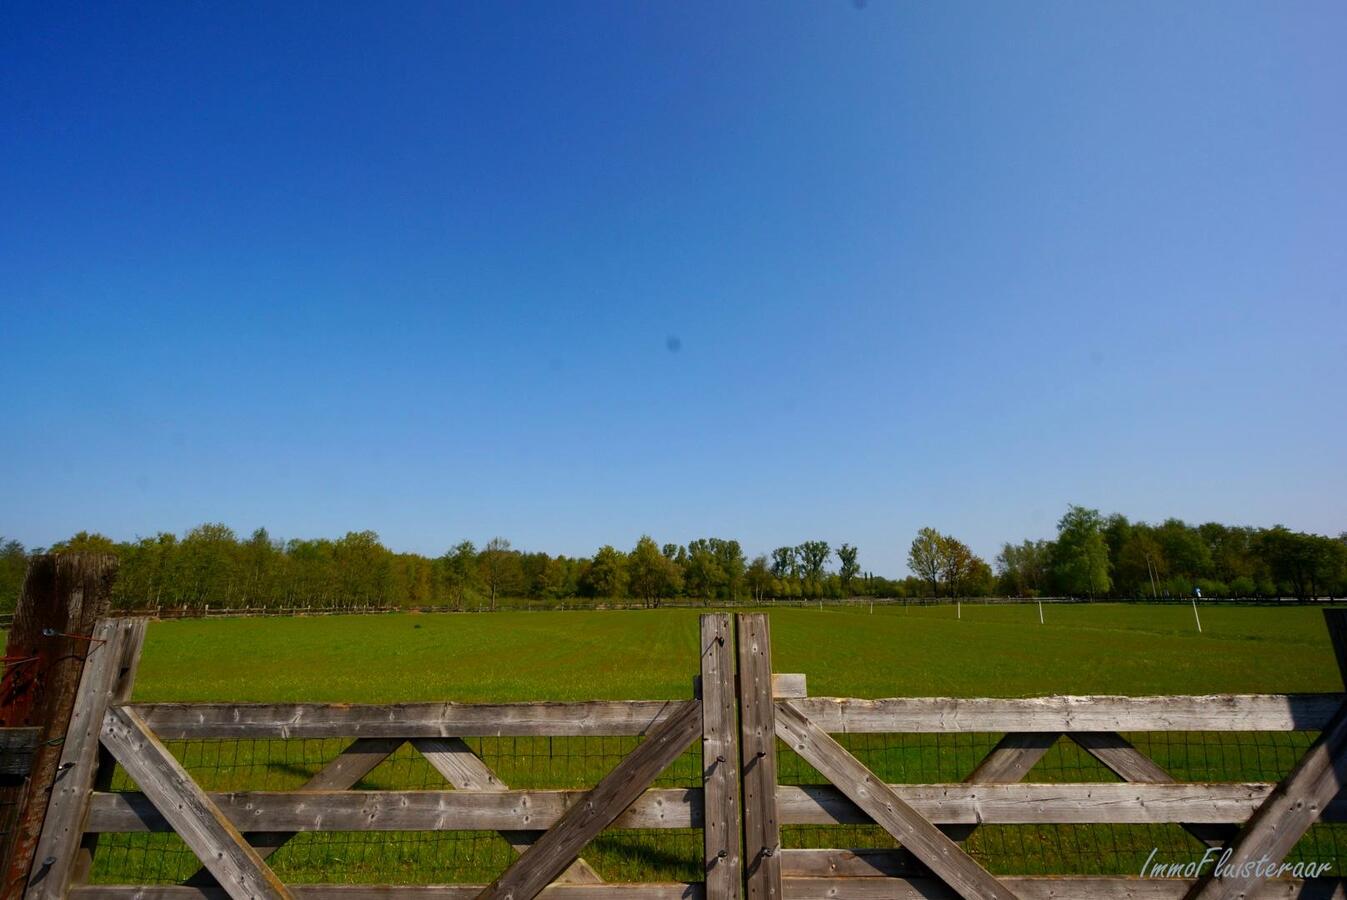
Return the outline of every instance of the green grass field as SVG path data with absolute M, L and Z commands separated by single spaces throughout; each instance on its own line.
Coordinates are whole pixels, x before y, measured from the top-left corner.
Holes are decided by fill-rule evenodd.
M 1033 606 L 965 606 L 959 621 L 953 607 L 785 609 L 772 612 L 774 670 L 807 673 L 811 694 L 836 696 L 1096 694 L 1335 691 L 1343 689 L 1319 610 L 1204 607 L 1203 634 L 1196 633 L 1190 608 L 1101 605 L 1045 606 L 1046 626 Z M 162 622 L 150 628 L 135 694 L 137 700 L 333 701 L 376 702 L 424 700 L 660 699 L 688 697 L 697 667 L 697 610 L 367 616 Z M 487 882 L 507 865 L 514 854 L 499 835 L 484 832 L 301 834 L 271 859 L 280 876 L 290 882 Z M 1169 860 L 1185 860 L 1202 849 L 1177 826 L 983 826 L 968 843 L 969 851 L 1000 873 L 1134 874 L 1154 846 Z M 1132 734 L 1134 742 L 1180 780 L 1275 780 L 1285 774 L 1314 735 Z M 207 789 L 295 789 L 342 749 L 345 741 L 176 741 L 171 748 Z M 511 787 L 544 789 L 589 787 L 635 745 L 635 738 L 471 738 L 473 749 Z M 844 735 L 843 742 L 887 781 L 913 783 L 959 781 L 970 771 L 999 735 Z M 583 855 L 609 881 L 700 879 L 699 831 L 615 832 L 601 836 Z M 94 878 L 103 882 L 175 882 L 194 872 L 197 863 L 174 835 L 106 835 L 100 845 Z M 447 788 L 441 777 L 406 746 L 358 785 L 363 788 Z M 1117 778 L 1065 740 L 1030 774 L 1029 781 L 1111 781 Z M 785 828 L 785 846 L 892 847 L 889 837 L 874 827 Z M 1342 826 L 1316 826 L 1295 857 L 1347 864 L 1347 837 Z M 656 782 L 668 787 L 700 784 L 700 759 L 694 747 Z M 781 783 L 820 783 L 823 779 L 784 747 L 779 757 Z M 134 789 L 123 777 L 114 789 Z
M 1039 625 L 1035 606 L 964 606 L 961 621 L 952 607 L 896 607 L 778 610 L 771 613 L 775 671 L 807 673 L 811 694 L 839 696 L 1026 696 L 1051 693 L 1097 694 L 1326 691 L 1342 689 L 1320 610 L 1308 608 L 1208 607 L 1201 610 L 1204 633 L 1198 634 L 1187 606 L 1094 605 L 1045 606 L 1046 625 Z M 138 700 L 334 701 L 371 702 L 426 700 L 664 699 L 689 696 L 697 665 L 697 610 L 679 610 L 363 616 L 161 622 L 151 626 L 135 693 Z

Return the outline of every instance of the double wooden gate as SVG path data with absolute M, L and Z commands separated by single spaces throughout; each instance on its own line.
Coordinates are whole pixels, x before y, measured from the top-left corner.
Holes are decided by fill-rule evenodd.
M 1241 863 L 1282 860 L 1313 822 L 1343 820 L 1338 796 L 1347 777 L 1347 717 L 1343 695 L 1237 695 L 1186 697 L 1052 697 L 1021 700 L 927 698 L 856 700 L 808 697 L 803 675 L 773 675 L 768 620 L 764 615 L 702 616 L 699 672 L 692 700 L 570 703 L 346 705 L 332 704 L 130 704 L 145 620 L 105 619 L 96 627 L 26 892 L 30 897 L 111 900 L 192 900 L 209 897 L 368 900 L 406 893 L 439 900 L 559 898 L 790 898 L 1130 898 L 1345 897 L 1341 880 L 1267 879 L 1268 868 Z M 995 877 L 963 848 L 980 824 L 1103 823 L 1180 823 L 1205 844 L 1229 850 L 1225 874 L 1190 878 Z M 266 860 L 301 831 L 400 831 L 494 830 L 519 854 L 491 884 L 389 885 L 283 884 Z M 1119 732 L 1319 730 L 1319 737 L 1280 784 L 1177 783 Z M 208 792 L 198 785 L 164 741 L 227 739 L 351 738 L 351 744 L 297 791 Z M 470 747 L 465 737 L 639 735 L 641 741 L 589 790 L 511 790 Z M 889 785 L 832 735 L 914 733 L 999 733 L 1000 741 L 962 783 Z M 581 853 L 605 829 L 700 828 L 705 878 L 698 882 L 606 883 Z M 202 864 L 199 873 L 174 886 L 90 884 L 101 833 L 174 831 Z M 846 848 L 782 848 L 782 825 L 876 823 L 901 849 L 862 854 Z M 1063 735 L 1121 777 L 1113 784 L 1037 784 L 1020 782 Z M 356 789 L 360 780 L 406 743 L 414 747 L 453 789 L 394 791 Z M 700 738 L 701 786 L 678 789 L 652 787 L 658 775 Z M 783 748 L 804 758 L 829 784 L 778 785 L 777 759 Z M 1338 659 L 1347 659 L 1343 613 L 1328 613 Z M 118 763 L 139 792 L 109 792 Z

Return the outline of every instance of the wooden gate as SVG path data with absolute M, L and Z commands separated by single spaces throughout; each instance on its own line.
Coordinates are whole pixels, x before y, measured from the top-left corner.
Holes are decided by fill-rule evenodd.
M 128 704 L 145 620 L 105 620 L 98 626 L 62 755 L 60 779 L 52 797 L 26 896 L 161 900 L 227 895 L 232 898 L 359 898 L 418 895 L 444 900 L 473 897 L 527 900 L 540 894 L 571 900 L 602 898 L 738 898 L 741 889 L 732 640 L 728 615 L 701 617 L 701 672 L 691 701 L 482 704 L 429 703 L 380 706 L 321 704 Z M 276 876 L 266 859 L 300 831 L 366 831 L 496 830 L 519 852 L 516 860 L 489 885 L 286 885 Z M 163 742 L 200 739 L 281 739 L 353 737 L 351 745 L 298 791 L 210 793 L 200 788 Z M 509 789 L 468 746 L 464 737 L 567 736 L 643 736 L 638 745 L 589 791 L 522 791 Z M 706 879 L 698 883 L 606 884 L 579 855 L 590 839 L 608 828 L 702 828 Z M 87 881 L 99 833 L 175 831 L 201 862 L 202 872 L 181 886 L 95 885 Z M 407 742 L 454 788 L 440 791 L 354 791 L 358 781 Z M 701 789 L 651 789 L 651 782 L 699 737 L 704 764 Z M 106 792 L 116 763 L 132 778 L 141 793 Z
M 367 900 L 405 894 L 439 900 L 557 898 L 762 898 L 768 900 L 919 898 L 1186 898 L 1347 897 L 1341 880 L 1270 880 L 1251 860 L 1281 861 L 1312 823 L 1346 821 L 1347 717 L 1343 694 L 997 699 L 912 698 L 868 700 L 809 697 L 804 676 L 773 674 L 768 619 L 762 615 L 701 617 L 699 677 L 691 700 L 485 704 L 130 704 L 145 620 L 102 620 L 95 629 L 25 895 L 35 898 L 101 900 L 191 900 L 220 897 Z M 994 875 L 969 854 L 964 843 L 982 825 L 1177 823 L 1207 845 L 1230 851 L 1225 874 L 1197 878 L 1027 877 Z M 519 855 L 489 884 L 369 885 L 282 883 L 267 860 L 298 833 L 314 831 L 454 831 L 497 831 Z M 1122 735 L 1127 732 L 1225 731 L 1319 731 L 1303 758 L 1280 783 L 1180 783 Z M 211 792 L 200 786 L 164 742 L 238 739 L 351 739 L 348 746 L 298 790 Z M 569 735 L 638 737 L 640 742 L 588 790 L 514 790 L 464 739 Z M 958 784 L 887 784 L 834 734 L 1000 734 L 992 751 Z M 703 881 L 607 884 L 581 853 L 605 829 L 702 829 Z M 174 886 L 90 884 L 100 833 L 174 831 L 201 863 L 196 875 Z M 781 827 L 862 822 L 883 827 L 899 850 L 782 847 Z M 1116 783 L 1034 783 L 1023 780 L 1063 736 L 1122 779 Z M 405 744 L 413 747 L 452 789 L 360 790 L 360 781 Z M 701 785 L 688 788 L 655 788 L 656 777 L 700 737 Z M 777 756 L 785 750 L 800 755 L 828 784 L 779 785 Z M 1347 613 L 1327 613 L 1339 662 L 1347 660 Z M 109 791 L 118 764 L 139 791 Z
M 1130 898 L 1134 900 L 1347 897 L 1340 878 L 1269 880 L 1268 875 L 1315 822 L 1347 822 L 1347 698 L 1340 694 L 1135 697 L 1048 697 L 1019 700 L 934 698 L 863 700 L 806 697 L 804 676 L 772 676 L 767 617 L 741 615 L 737 634 L 742 683 L 745 861 L 747 897 L 811 900 L 1074 898 Z M 1030 824 L 1054 823 L 1178 823 L 1205 844 L 1228 852 L 1219 878 L 1214 863 L 1201 878 L 993 877 L 961 845 L 980 824 Z M 1291 772 L 1279 784 L 1178 783 L 1119 732 L 1321 731 Z M 888 785 L 846 749 L 832 734 L 1003 733 L 1001 740 L 961 784 Z M 847 849 L 781 849 L 781 825 L 873 823 L 883 827 L 903 850 L 861 854 Z M 1118 783 L 1041 784 L 1019 783 L 1064 734 L 1123 780 Z M 806 788 L 776 784 L 777 739 L 821 773 L 831 784 Z M 1325 611 L 1340 667 L 1347 673 L 1347 611 Z

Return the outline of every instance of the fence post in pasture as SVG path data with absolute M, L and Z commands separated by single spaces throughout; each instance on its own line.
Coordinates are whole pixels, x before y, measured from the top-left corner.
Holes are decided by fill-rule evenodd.
M 704 809 L 703 817 L 706 900 L 738 900 L 740 895 L 741 865 L 739 803 L 739 765 L 736 749 L 736 721 L 735 658 L 731 620 L 728 614 L 701 615 L 701 691 L 703 726 L 702 756 Z
M 776 800 L 777 777 L 775 711 L 772 686 L 769 619 L 764 614 L 738 614 L 737 621 L 738 664 L 741 708 L 741 752 L 743 775 L 744 862 L 748 900 L 779 900 L 782 896 L 780 837 Z
M 90 633 L 109 606 L 112 585 L 117 571 L 117 558 L 109 554 L 74 553 L 34 556 L 27 571 L 6 648 L 5 671 L 0 686 L 0 726 L 37 726 L 41 731 L 28 778 L 0 784 L 0 815 L 3 819 L 3 875 L 0 884 L 0 900 L 22 897 L 34 858 L 85 661 L 97 644 Z
M 83 834 L 92 790 L 108 790 L 116 764 L 109 752 L 101 746 L 99 736 L 108 706 L 129 702 L 147 623 L 145 618 L 100 619 L 93 632 L 96 641 L 83 671 L 61 754 L 57 781 L 54 785 L 34 857 L 38 861 L 29 879 L 26 900 L 62 900 L 71 882 L 86 882 L 98 837 L 97 833 Z

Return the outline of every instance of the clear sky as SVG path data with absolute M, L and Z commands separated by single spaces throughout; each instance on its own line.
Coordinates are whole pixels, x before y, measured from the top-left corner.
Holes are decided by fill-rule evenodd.
M 1071 501 L 1154 521 L 1169 516 L 1336 532 L 1347 529 L 1347 6 L 1340 2 L 728 3 L 100 3 L 69 5 L 6 2 L 0 23 L 0 534 L 41 546 L 85 528 L 123 539 L 215 521 L 292 538 L 374 528 L 392 548 L 437 554 L 457 539 L 505 535 L 521 548 L 588 555 L 600 544 L 737 536 L 750 554 L 809 538 L 858 544 L 864 568 L 896 575 L 915 530 L 929 523 L 992 556 L 1002 540 L 1046 536 Z

